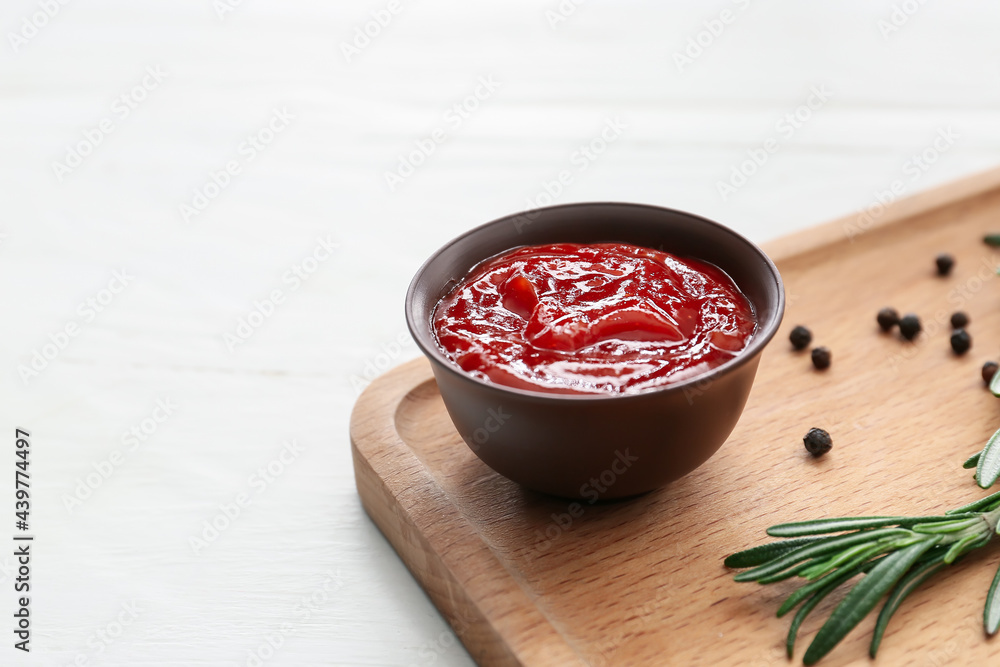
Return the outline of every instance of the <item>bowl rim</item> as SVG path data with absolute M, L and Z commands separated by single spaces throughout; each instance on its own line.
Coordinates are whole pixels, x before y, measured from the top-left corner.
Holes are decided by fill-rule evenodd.
M 405 316 L 409 333 L 426 357 L 448 372 L 462 379 L 476 383 L 484 388 L 524 398 L 561 403 L 567 401 L 581 403 L 592 402 L 646 400 L 657 395 L 680 392 L 728 374 L 755 358 L 774 337 L 783 320 L 786 300 L 783 281 L 775 264 L 760 247 L 735 230 L 713 220 L 689 212 L 651 204 L 607 201 L 593 201 L 562 204 L 540 207 L 503 216 L 469 229 L 448 241 L 423 262 L 410 281 L 405 298 Z M 421 331 L 414 320 L 413 303 L 417 288 L 428 267 L 440 256 L 456 244 L 486 228 L 539 212 L 560 209 L 587 208 L 595 206 L 603 206 L 644 209 L 660 213 L 666 212 L 683 216 L 715 228 L 735 238 L 763 263 L 774 281 L 778 296 L 774 314 L 767 323 L 758 322 L 758 329 L 748 345 L 733 358 L 714 368 L 682 380 L 632 393 L 613 394 L 601 393 L 565 394 L 518 388 L 487 381 L 466 372 L 459 367 L 441 351 L 435 339 L 430 346 L 422 338 Z M 426 324 L 432 340 L 435 334 L 430 318 Z M 484 257 L 478 260 L 474 266 L 488 259 Z M 742 294 L 743 289 L 730 277 Z

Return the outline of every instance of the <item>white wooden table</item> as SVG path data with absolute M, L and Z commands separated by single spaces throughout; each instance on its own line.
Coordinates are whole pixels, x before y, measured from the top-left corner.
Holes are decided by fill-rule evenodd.
M 358 504 L 346 425 L 364 377 L 417 355 L 405 332 L 401 302 L 410 276 L 430 252 L 466 228 L 538 203 L 621 199 L 667 205 L 714 217 L 760 241 L 871 205 L 897 179 L 911 193 L 1000 163 L 1000 8 L 994 2 L 913 3 L 874 2 L 802 3 L 791 0 L 644 2 L 393 0 L 346 2 L 235 0 L 62 0 L 5 0 L 0 15 L 6 43 L 0 49 L 0 276 L 5 314 L 0 338 L 8 362 L 0 384 L 7 470 L 0 472 L 0 508 L 9 508 L 2 541 L 14 535 L 14 428 L 31 432 L 31 654 L 13 649 L 13 555 L 0 556 L 0 616 L 6 619 L 0 665 L 468 665 L 470 659 Z

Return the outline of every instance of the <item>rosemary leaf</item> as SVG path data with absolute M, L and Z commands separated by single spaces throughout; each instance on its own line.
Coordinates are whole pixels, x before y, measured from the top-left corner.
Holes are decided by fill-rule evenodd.
M 1000 397 L 1000 370 L 998 370 L 991 379 L 989 385 L 989 389 L 994 396 Z
M 1000 626 L 1000 566 L 991 584 L 987 597 L 984 612 L 984 625 L 986 633 L 989 635 L 995 634 Z
M 962 514 L 973 513 L 982 511 L 991 504 L 1000 500 L 1000 492 L 997 492 L 966 505 L 946 512 L 949 519 L 954 519 L 956 515 Z
M 794 646 L 798 631 L 802 623 L 811 611 L 830 593 L 847 580 L 859 573 L 871 567 L 874 563 L 863 563 L 853 568 L 843 568 L 835 574 L 823 580 L 825 585 L 819 588 L 815 592 L 797 612 L 791 623 L 786 641 L 787 658 L 792 659 L 794 652 Z
M 809 559 L 795 566 L 778 573 L 763 577 L 757 580 L 757 583 L 764 585 L 777 582 L 799 575 L 806 577 L 803 573 L 816 567 L 817 563 L 819 559 Z
M 820 590 L 833 578 L 846 571 L 860 572 L 864 568 L 871 567 L 883 558 L 871 559 L 863 555 L 849 562 L 835 572 L 823 578 L 814 580 L 802 586 L 790 595 L 778 609 L 776 616 L 780 618 L 796 607 L 801 602 L 814 592 Z
M 974 534 L 961 539 L 950 547 L 944 558 L 944 562 L 949 565 L 965 554 L 974 549 L 985 545 L 991 538 L 991 534 Z
M 978 515 L 967 519 L 942 521 L 931 523 L 923 523 L 912 526 L 911 531 L 924 534 L 944 534 L 958 532 L 967 528 L 970 528 L 982 523 L 982 520 Z
M 802 577 L 809 580 L 814 580 L 830 572 L 848 562 L 866 561 L 872 557 L 884 551 L 889 543 L 882 541 L 871 544 L 863 544 L 849 548 L 825 561 L 816 564 L 801 573 Z
M 998 430 L 989 440 L 983 449 L 976 468 L 976 481 L 982 489 L 989 488 L 995 483 L 1000 475 L 1000 430 Z M 1000 370 L 994 378 L 995 381 L 1000 375 Z M 991 389 L 993 384 L 991 381 Z
M 823 657 L 866 616 L 882 597 L 926 551 L 933 547 L 939 538 L 931 538 L 914 544 L 887 556 L 856 584 L 836 608 L 813 640 L 806 652 L 802 662 L 807 665 L 814 664 Z
M 788 523 L 776 525 L 767 529 L 767 534 L 774 537 L 793 537 L 822 534 L 888 526 L 894 526 L 907 517 L 895 516 L 873 516 L 871 517 L 851 517 L 824 519 Z
M 951 545 L 943 560 L 945 564 L 952 564 L 959 556 L 963 555 L 969 546 L 982 541 L 982 535 L 968 535 Z
M 758 566 L 783 555 L 803 545 L 822 539 L 818 537 L 809 537 L 800 539 L 787 540 L 760 545 L 728 556 L 724 562 L 725 566 L 731 568 L 745 568 Z
M 908 595 L 927 579 L 943 567 L 940 557 L 938 559 L 918 564 L 897 584 L 890 594 L 878 617 L 869 651 L 871 657 L 875 658 L 883 636 L 890 619 Z
M 946 520 L 955 520 L 954 516 L 935 516 L 915 517 L 893 516 L 873 516 L 869 517 L 851 517 L 824 519 L 780 524 L 767 529 L 767 533 L 774 537 L 795 537 L 873 528 L 878 528 L 888 526 L 896 526 L 904 528 L 923 523 Z
M 968 458 L 963 464 L 963 469 L 969 469 L 976 468 L 982 452 L 981 450 Z
M 742 582 L 749 581 L 755 581 L 782 571 L 807 559 L 824 555 L 857 544 L 891 536 L 909 536 L 909 531 L 891 528 L 877 530 L 860 532 L 818 540 L 814 543 L 805 545 L 751 570 L 745 571 L 735 575 L 734 580 Z

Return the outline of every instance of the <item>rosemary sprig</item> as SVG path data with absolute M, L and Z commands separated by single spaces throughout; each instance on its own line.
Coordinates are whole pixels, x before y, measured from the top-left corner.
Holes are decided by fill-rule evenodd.
M 807 649 L 803 661 L 807 666 L 816 663 L 830 651 L 888 594 L 887 599 L 879 615 L 870 647 L 870 656 L 875 657 L 891 617 L 910 593 L 939 570 L 991 541 L 1000 522 L 1000 492 L 940 516 L 910 517 L 869 517 L 837 518 L 781 524 L 767 529 L 769 535 L 788 539 L 759 546 L 729 556 L 725 561 L 726 567 L 749 568 L 733 577 L 738 581 L 754 581 L 765 584 L 796 577 L 806 580 L 778 609 L 779 617 L 801 605 L 792 622 L 786 644 L 788 655 L 792 656 L 798 629 L 808 614 L 831 592 L 858 575 L 862 576 L 833 611 Z M 984 621 L 987 633 L 994 634 L 1000 625 L 1000 574 L 999 570 L 987 596 Z

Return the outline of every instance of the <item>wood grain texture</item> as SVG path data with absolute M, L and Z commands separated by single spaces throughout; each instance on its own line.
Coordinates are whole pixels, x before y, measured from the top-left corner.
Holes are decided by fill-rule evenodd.
M 361 396 L 352 415 L 351 432 L 358 489 L 364 506 L 481 664 L 594 664 L 761 665 L 788 664 L 782 649 L 789 619 L 775 619 L 774 612 L 795 582 L 766 586 L 734 583 L 721 562 L 722 556 L 766 540 L 765 527 L 784 521 L 842 515 L 937 513 L 984 495 L 960 465 L 997 428 L 1000 405 L 983 387 L 979 367 L 1000 351 L 1000 283 L 994 273 L 1000 254 L 981 243 L 982 234 L 1000 229 L 1000 171 L 994 171 L 896 203 L 861 230 L 852 216 L 773 243 L 767 248 L 785 279 L 788 303 L 784 325 L 765 355 L 743 419 L 719 453 L 694 473 L 664 489 L 629 502 L 583 506 L 583 516 L 570 516 L 569 502 L 535 495 L 493 473 L 464 445 L 448 419 L 426 361 L 416 360 L 381 377 Z M 998 558 L 991 547 L 936 576 L 908 599 L 889 627 L 879 655 L 880 664 L 989 664 L 1000 656 L 1000 644 L 984 639 L 981 627 L 982 604 Z M 913 344 L 878 331 L 874 314 L 886 304 L 921 316 L 925 330 Z M 867 649 L 874 618 L 868 618 L 821 664 L 833 666 L 868 663 Z M 813 371 L 807 353 L 792 352 L 786 334 L 798 323 L 811 327 L 815 344 L 831 348 L 834 365 L 826 372 Z M 949 348 L 949 315 L 960 308 L 971 316 L 972 352 L 957 358 Z M 827 429 L 835 439 L 833 452 L 816 461 L 805 452 L 800 439 L 813 425 Z M 796 653 L 797 660 L 837 599 L 822 604 L 803 625 Z M 952 252 L 958 263 L 950 278 L 936 277 L 933 259 L 940 252 Z

